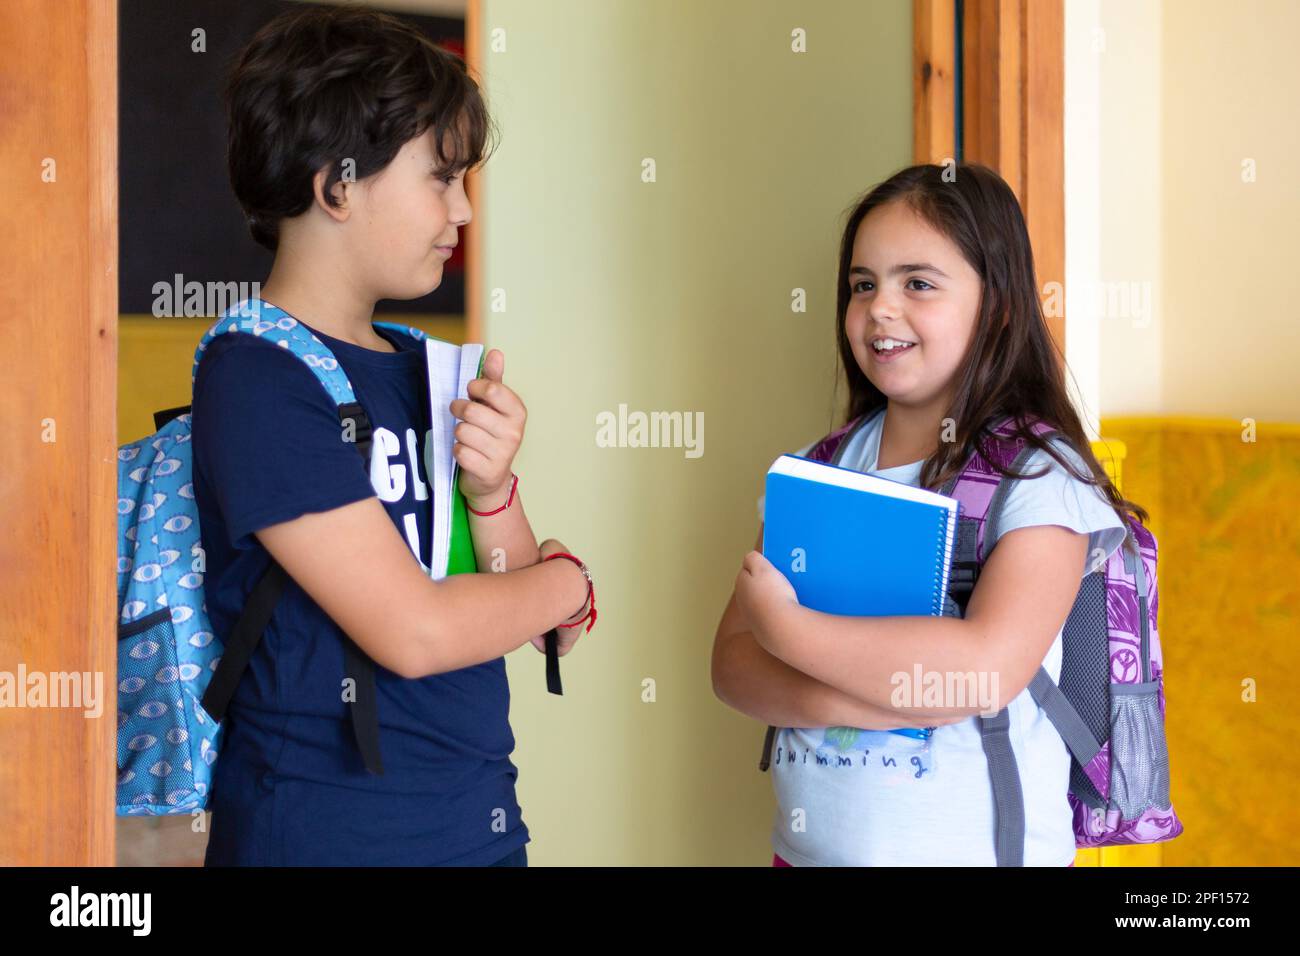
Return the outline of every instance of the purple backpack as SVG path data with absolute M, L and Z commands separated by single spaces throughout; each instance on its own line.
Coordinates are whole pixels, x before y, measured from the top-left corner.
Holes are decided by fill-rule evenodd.
M 1101 567 L 1094 566 L 1085 577 L 1062 632 L 1063 653 L 1059 686 L 1041 666 L 1028 688 L 1061 735 L 1072 756 L 1068 796 L 1078 848 L 1153 843 L 1173 839 L 1184 830 L 1171 804 L 1169 767 L 1164 726 L 1165 708 L 1161 649 L 1157 631 L 1156 541 L 1148 529 L 1129 517 L 1126 540 Z M 1009 419 L 993 430 L 991 440 L 939 491 L 961 502 L 945 616 L 961 617 L 986 559 L 985 540 L 994 540 L 1003 503 L 1015 480 L 1001 475 L 984 456 L 992 456 L 1001 467 L 1022 474 L 1036 448 L 1013 434 Z M 1008 710 L 1004 707 L 996 716 L 980 717 L 984 750 L 988 759 L 996 818 L 995 844 L 998 866 L 1023 866 L 1024 812 L 1020 780 L 1008 733 Z M 877 408 L 824 437 L 809 451 L 808 458 L 837 465 L 851 437 L 879 412 Z M 1045 439 L 1065 438 L 1042 422 L 1033 431 Z M 766 770 L 773 733 L 770 727 L 761 768 Z

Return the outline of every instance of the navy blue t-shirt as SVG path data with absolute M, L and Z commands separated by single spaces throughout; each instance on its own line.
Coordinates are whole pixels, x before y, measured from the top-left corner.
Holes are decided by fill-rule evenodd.
M 375 665 L 383 776 L 365 770 L 343 699 L 343 632 L 299 586 L 290 580 L 229 707 L 209 803 L 213 812 L 207 865 L 475 865 L 495 863 L 530 840 L 515 797 L 514 739 L 508 720 L 509 697 L 504 658 L 414 681 Z M 424 346 L 408 334 L 375 329 L 399 351 L 389 354 L 346 343 L 311 329 L 338 359 L 374 429 L 369 475 L 355 443 L 344 441 L 336 405 L 308 367 L 292 353 L 246 333 L 223 333 L 208 346 L 199 365 L 192 410 L 195 494 L 206 561 L 205 600 L 215 633 L 224 640 L 271 557 L 252 532 L 312 512 L 327 511 L 377 494 L 418 561 L 430 565 L 431 492 L 426 459 L 430 428 Z

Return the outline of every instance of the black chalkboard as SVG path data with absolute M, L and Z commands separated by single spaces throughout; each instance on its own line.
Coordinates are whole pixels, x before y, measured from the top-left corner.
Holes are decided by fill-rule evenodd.
M 245 42 L 266 22 L 297 3 L 275 0 L 119 0 L 119 312 L 149 314 L 153 308 L 156 282 L 172 284 L 177 273 L 186 281 L 260 283 L 269 273 L 273 255 L 251 239 L 228 181 L 225 162 L 226 130 L 220 91 L 227 71 Z M 385 301 L 376 311 L 409 313 L 464 314 L 463 243 L 445 269 L 443 283 L 430 295 L 411 301 Z M 460 52 L 464 41 L 464 20 L 392 12 L 426 33 L 432 40 Z M 205 31 L 206 52 L 193 52 L 193 30 Z

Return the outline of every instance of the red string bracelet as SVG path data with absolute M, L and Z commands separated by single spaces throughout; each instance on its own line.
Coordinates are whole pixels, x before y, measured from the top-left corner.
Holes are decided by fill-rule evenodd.
M 470 512 L 477 516 L 491 516 L 506 510 L 513 502 L 518 481 L 518 477 L 512 473 L 513 480 L 507 502 L 503 505 L 491 511 L 478 511 L 467 505 L 466 506 Z
M 543 561 L 555 558 L 565 558 L 575 563 L 587 579 L 588 587 L 588 595 L 583 607 L 590 603 L 589 611 L 578 621 L 568 624 L 560 624 L 556 626 L 567 628 L 580 626 L 589 620 L 584 633 L 589 633 L 596 620 L 596 608 L 594 600 L 594 584 L 588 568 L 580 559 L 570 553 L 558 552 L 543 558 Z

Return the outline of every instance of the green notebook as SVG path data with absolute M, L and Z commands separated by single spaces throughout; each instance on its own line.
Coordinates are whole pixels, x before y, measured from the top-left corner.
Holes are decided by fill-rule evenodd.
M 481 375 L 484 347 L 480 344 L 456 345 L 428 336 L 426 346 L 432 429 L 431 472 L 430 476 L 433 511 L 431 577 L 438 579 L 453 574 L 477 572 L 478 568 L 468 518 L 467 502 L 458 487 L 459 469 L 451 453 L 457 421 L 447 408 L 454 398 L 468 398 L 466 389 L 469 381 Z
M 447 574 L 474 573 L 478 571 L 472 536 L 468 520 L 467 504 L 464 495 L 457 489 L 455 493 L 452 525 L 447 568 Z

